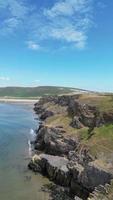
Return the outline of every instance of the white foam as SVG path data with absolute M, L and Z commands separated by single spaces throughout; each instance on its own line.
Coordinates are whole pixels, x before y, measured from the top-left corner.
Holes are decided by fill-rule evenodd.
M 36 134 L 34 130 L 32 129 L 30 129 L 30 141 L 34 141 L 36 137 Z
M 30 129 L 30 134 L 32 135 L 36 134 L 35 133 L 33 129 Z
M 29 151 L 29 155 L 31 158 L 32 154 L 32 149 L 31 142 L 32 141 L 28 140 L 28 145 L 29 149 L 28 147 Z

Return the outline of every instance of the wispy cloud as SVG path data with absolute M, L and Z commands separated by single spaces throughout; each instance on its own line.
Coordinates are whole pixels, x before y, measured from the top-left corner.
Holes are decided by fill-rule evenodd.
M 40 50 L 41 49 L 40 45 L 33 41 L 27 41 L 27 45 L 29 49 L 33 50 L 37 51 L 35 50 Z
M 0 81 L 10 81 L 10 78 L 9 77 L 1 76 L 0 77 Z
M 2 22 L 0 24 L 0 29 L 1 29 L 0 33 L 1 35 L 5 35 L 10 33 L 14 33 L 15 31 L 16 30 L 20 28 L 20 26 L 24 24 L 25 20 L 28 15 L 30 10 L 28 6 L 26 5 L 25 4 L 23 0 L 7 0 L 3 1 L 5 0 L 0 0 L 0 11 L 3 11 L 2 20 Z
M 65 0 L 63 1 L 59 1 L 54 4 L 52 8 L 48 9 L 45 9 L 44 13 L 46 14 L 44 15 L 47 15 L 51 17 L 55 17 L 60 15 L 60 16 L 64 15 L 62 16 L 71 16 L 79 12 L 80 13 L 87 13 L 85 12 L 89 11 L 90 7 L 90 3 L 89 5 L 90 1 L 88 0 Z
M 42 15 L 42 20 L 38 19 L 37 20 L 38 23 L 37 28 L 35 22 L 35 35 L 37 34 L 38 39 L 43 40 L 55 40 L 60 43 L 67 43 L 67 44 L 69 48 L 69 45 L 77 48 L 82 49 L 84 48 L 87 42 L 88 34 L 88 32 L 93 23 L 92 18 L 92 4 L 93 0 L 61 0 L 63 1 L 58 1 L 50 8 L 44 8 Z
M 0 10 L 3 9 L 7 13 L 3 20 L 2 25 L 0 23 L 1 33 L 5 34 L 7 32 L 13 33 L 21 27 L 24 32 L 24 34 L 27 29 L 26 38 L 29 38 L 27 44 L 29 49 L 35 50 L 39 50 L 42 43 L 46 46 L 44 47 L 48 49 L 51 44 L 54 48 L 56 42 L 60 46 L 64 46 L 73 47 L 81 49 L 85 48 L 88 38 L 88 32 L 93 24 L 92 16 L 93 16 L 93 0 L 56 0 L 55 3 L 48 7 L 44 7 L 40 8 L 35 4 L 35 8 L 33 12 L 32 11 L 33 9 L 31 5 L 26 2 L 28 1 L 22 0 L 0 0 Z

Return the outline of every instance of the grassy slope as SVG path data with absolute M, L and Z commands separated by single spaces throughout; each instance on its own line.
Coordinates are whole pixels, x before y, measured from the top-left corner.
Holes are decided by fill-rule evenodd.
M 82 144 L 87 146 L 90 150 L 91 154 L 99 159 L 103 159 L 103 161 L 108 162 L 109 162 L 109 158 L 111 160 L 113 153 L 113 125 L 106 125 L 99 128 L 96 128 L 94 129 L 91 137 L 89 137 L 88 130 L 89 129 L 85 127 L 85 128 L 79 130 L 71 127 L 69 125 L 72 119 L 68 116 L 66 112 L 62 110 L 62 107 L 59 107 L 59 108 L 53 105 L 47 105 L 47 108 L 51 110 L 57 111 L 56 115 L 47 119 L 46 122 L 47 125 L 54 126 L 60 125 L 63 126 L 67 134 L 67 135 L 71 135 L 80 139 Z M 100 111 L 111 112 L 113 112 L 113 97 L 112 95 L 108 95 L 82 94 L 81 96 L 80 94 L 79 100 L 84 103 L 88 103 L 88 104 L 97 106 Z
M 104 163 L 108 163 L 109 166 L 109 160 L 113 165 L 113 124 L 108 124 L 110 125 L 107 125 L 97 128 L 94 129 L 92 134 L 91 138 L 89 138 L 88 131 L 84 130 L 82 131 L 81 136 L 83 144 L 86 144 L 89 148 L 92 155 L 96 157 Z M 110 95 L 87 95 L 81 95 L 80 99 L 82 102 L 89 103 L 89 104 L 97 106 L 101 113 L 102 112 L 113 112 L 113 96 L 112 94 Z
M 81 102 L 96 106 L 100 111 L 108 111 L 106 112 L 111 111 L 113 111 L 113 94 L 83 94 L 85 95 L 80 95 L 79 99 L 80 99 Z
M 33 97 L 33 98 L 42 96 L 47 95 L 54 95 L 67 94 L 71 92 L 72 92 L 72 88 L 60 87 L 45 86 L 42 86 L 38 87 L 12 87 L 0 88 L 0 97 L 9 97 L 22 98 L 26 98 Z

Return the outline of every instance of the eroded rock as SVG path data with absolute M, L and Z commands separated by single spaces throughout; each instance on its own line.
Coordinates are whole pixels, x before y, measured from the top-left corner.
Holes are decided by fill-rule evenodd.
M 64 137 L 63 134 L 64 133 L 63 129 L 56 128 L 45 126 L 40 129 L 39 130 L 35 144 L 35 148 L 38 150 L 42 150 L 49 154 L 56 155 L 64 155 L 69 153 L 67 152 L 74 150 L 76 147 L 77 143 L 75 139 L 73 138 L 68 137 Z
M 67 159 L 63 157 L 47 155 L 48 154 L 40 154 L 42 155 L 38 156 L 35 155 L 32 159 L 29 165 L 29 168 L 36 172 L 41 172 L 43 174 L 47 175 L 49 178 L 62 186 L 69 186 L 70 184 L 71 177 L 69 173 L 69 169 L 67 167 L 68 161 L 69 163 L 68 159 Z

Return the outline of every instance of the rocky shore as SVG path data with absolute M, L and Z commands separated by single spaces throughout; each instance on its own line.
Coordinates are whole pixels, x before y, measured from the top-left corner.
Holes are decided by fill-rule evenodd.
M 113 113 L 101 112 L 94 106 L 86 104 L 80 102 L 77 95 L 73 96 L 69 96 L 49 97 L 42 98 L 39 102 L 35 104 L 34 110 L 38 115 L 40 122 L 39 128 L 36 132 L 37 136 L 34 142 L 34 151 L 35 153 L 31 161 L 28 165 L 30 169 L 34 171 L 42 174 L 47 177 L 56 184 L 64 188 L 68 189 L 69 198 L 77 200 L 96 199 L 95 197 L 91 198 L 91 194 L 94 192 L 96 187 L 104 186 L 110 183 L 113 178 L 113 171 L 106 168 L 100 165 L 98 165 L 97 158 L 91 154 L 89 150 L 87 145 L 82 142 L 80 135 L 79 136 L 80 131 L 87 131 L 88 138 L 92 137 L 94 128 L 103 126 L 107 124 L 113 123 Z

